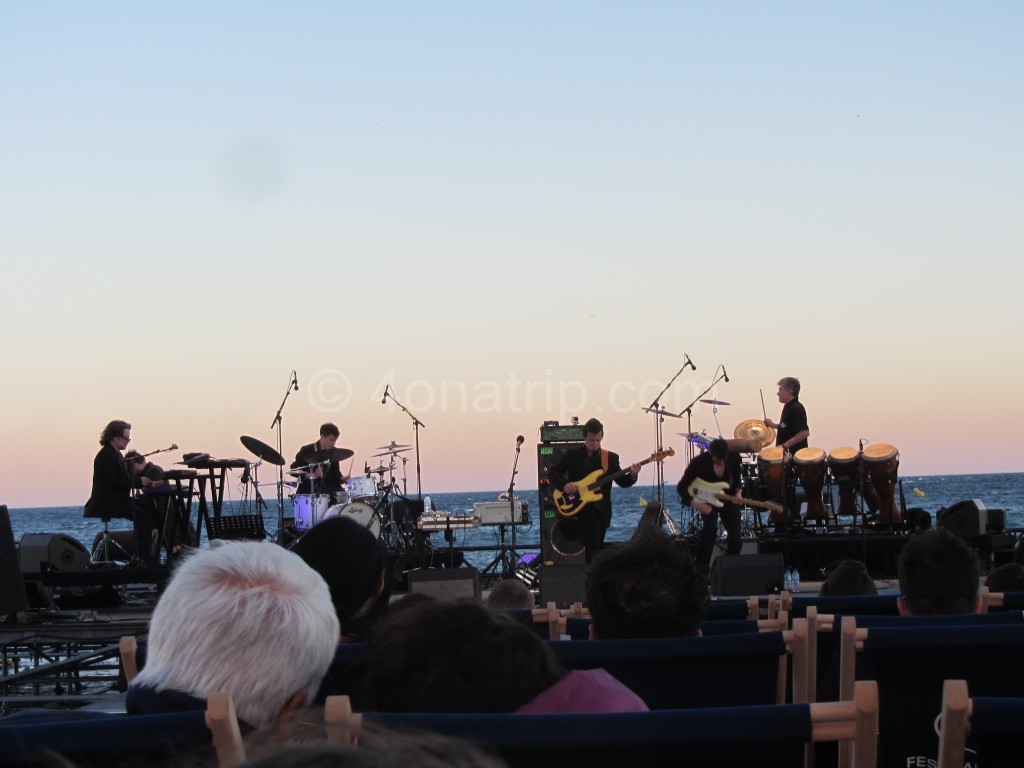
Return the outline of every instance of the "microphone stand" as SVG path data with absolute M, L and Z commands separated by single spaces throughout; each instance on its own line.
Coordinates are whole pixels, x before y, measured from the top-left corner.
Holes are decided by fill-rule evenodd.
M 159 449 L 143 454 L 138 455 L 143 458 L 153 455 L 165 452 L 173 451 L 178 449 L 177 444 L 172 444 L 169 448 Z
M 282 438 L 282 413 L 288 399 L 292 392 L 298 389 L 294 370 L 285 395 L 272 421 L 271 429 L 277 428 L 277 452 L 283 457 Z M 283 533 L 284 525 L 284 465 L 278 467 L 278 484 L 277 488 L 278 516 L 277 543 L 284 545 Z
M 674 382 L 682 373 L 689 364 L 695 371 L 695 367 L 684 352 L 686 359 L 683 365 L 651 403 L 646 410 L 656 415 L 656 451 L 660 454 L 663 450 L 663 427 L 664 415 L 660 407 L 660 398 L 665 395 Z M 655 471 L 655 481 L 657 489 L 657 499 L 663 511 L 665 510 L 664 497 L 664 467 L 663 462 L 656 462 Z
M 510 562 L 506 561 L 503 577 L 509 575 L 509 571 L 514 572 L 515 568 L 518 563 L 518 556 L 516 550 L 516 532 L 515 497 L 514 493 L 515 481 L 515 477 L 518 471 L 517 467 L 521 449 L 522 442 L 518 440 L 515 451 L 514 463 L 508 491 L 509 496 L 511 531 L 511 543 L 509 552 Z
M 390 396 L 397 406 L 409 416 L 413 421 L 415 437 L 416 467 L 417 491 L 417 499 L 422 501 L 421 478 L 420 449 L 419 442 L 419 427 L 425 428 L 425 425 L 397 400 L 392 392 L 386 389 L 384 397 L 386 402 L 387 397 Z

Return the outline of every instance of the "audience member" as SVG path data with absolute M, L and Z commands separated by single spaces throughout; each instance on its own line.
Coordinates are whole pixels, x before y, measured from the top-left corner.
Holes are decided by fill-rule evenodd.
M 486 602 L 487 607 L 493 610 L 518 610 L 531 609 L 535 607 L 534 595 L 526 585 L 516 578 L 502 580 L 496 583 L 489 593 Z
M 985 582 L 990 592 L 1024 592 L 1024 568 L 1020 564 L 1011 562 L 997 567 L 990 572 Z
M 325 581 L 296 555 L 280 547 L 265 543 L 228 541 L 190 555 L 178 567 L 157 604 L 150 623 L 146 665 L 129 687 L 126 703 L 128 714 L 154 714 L 205 708 L 208 695 L 221 691 L 231 692 L 239 719 L 252 728 L 288 723 L 298 709 L 311 701 L 334 655 L 340 628 Z
M 527 626 L 472 601 L 450 602 L 427 599 L 411 603 L 399 602 L 374 629 L 368 642 L 366 671 L 353 704 L 358 711 L 404 712 L 528 712 L 532 713 L 642 711 L 648 710 L 641 699 L 602 669 L 564 671 L 550 647 Z
M 877 587 L 867 570 L 866 566 L 859 560 L 847 559 L 839 562 L 826 578 L 819 589 L 819 596 L 860 596 L 877 595 Z
M 290 549 L 322 576 L 328 585 L 341 627 L 341 642 L 365 641 L 369 628 L 387 611 L 391 582 L 386 578 L 384 553 L 378 540 L 369 530 L 350 518 L 337 517 L 325 520 L 313 526 Z
M 699 628 L 710 601 L 708 581 L 697 569 L 684 540 L 672 538 L 655 528 L 640 530 L 631 541 L 610 546 L 595 557 L 588 571 L 586 583 L 587 604 L 592 618 L 591 636 L 600 639 L 619 639 L 692 636 L 701 634 Z
M 898 604 L 901 615 L 947 615 L 979 612 L 981 603 L 979 589 L 979 565 L 974 551 L 961 539 L 944 528 L 936 528 L 912 536 L 902 550 L 898 562 L 900 594 Z

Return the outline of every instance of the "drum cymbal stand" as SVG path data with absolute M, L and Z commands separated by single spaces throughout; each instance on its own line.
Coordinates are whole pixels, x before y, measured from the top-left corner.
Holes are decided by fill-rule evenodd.
M 384 396 L 381 404 L 385 404 L 389 395 L 394 403 L 409 416 L 413 423 L 415 438 L 416 469 L 417 489 L 417 499 L 422 501 L 421 470 L 419 436 L 419 429 L 426 426 L 397 400 L 393 392 L 389 392 L 389 385 L 386 385 Z
M 286 393 L 272 421 L 271 429 L 277 428 L 277 452 L 282 455 L 282 413 L 288 398 L 293 391 L 298 391 L 297 376 L 296 371 L 292 370 Z M 278 525 L 276 540 L 277 544 L 283 544 L 284 516 L 284 468 L 282 464 L 278 469 Z

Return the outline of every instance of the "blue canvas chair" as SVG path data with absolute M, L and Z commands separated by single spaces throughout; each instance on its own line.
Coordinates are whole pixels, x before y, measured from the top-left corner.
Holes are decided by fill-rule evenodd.
M 345 712 L 347 707 L 334 708 L 329 700 L 326 715 L 329 736 L 350 743 L 357 739 L 358 729 L 373 726 L 381 728 L 413 728 L 476 741 L 494 748 L 512 768 L 563 768 L 567 765 L 601 766 L 642 765 L 646 768 L 686 765 L 756 765 L 760 768 L 800 768 L 804 763 L 806 747 L 813 742 L 835 740 L 852 743 L 855 768 L 872 768 L 875 764 L 877 717 L 877 692 L 873 683 L 867 682 L 859 685 L 855 701 L 817 705 L 799 704 L 656 711 L 641 713 L 523 715 L 517 714 L 398 714 L 368 713 L 352 716 L 348 726 L 335 721 L 334 712 Z
M 1024 742 L 1024 697 L 968 697 L 969 689 L 965 680 L 947 680 L 944 684 L 938 768 L 962 768 L 968 765 L 984 766 L 984 768 L 1015 768 L 1022 763 L 1021 749 Z

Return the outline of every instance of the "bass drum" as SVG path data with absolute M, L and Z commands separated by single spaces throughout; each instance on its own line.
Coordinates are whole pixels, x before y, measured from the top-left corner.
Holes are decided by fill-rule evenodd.
M 364 502 L 357 501 L 344 505 L 336 505 L 329 508 L 324 516 L 324 520 L 336 517 L 349 518 L 371 532 L 375 537 L 379 538 L 381 530 L 381 521 L 373 506 Z

